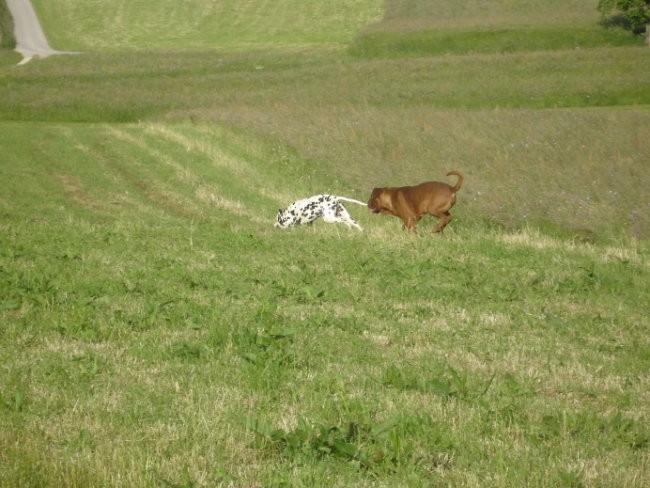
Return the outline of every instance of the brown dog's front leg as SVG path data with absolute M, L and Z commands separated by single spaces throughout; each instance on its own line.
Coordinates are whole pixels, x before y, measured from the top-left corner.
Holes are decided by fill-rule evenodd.
M 416 227 L 417 219 L 413 218 L 404 218 L 403 221 L 403 229 L 407 231 L 411 231 L 414 232 L 416 231 Z

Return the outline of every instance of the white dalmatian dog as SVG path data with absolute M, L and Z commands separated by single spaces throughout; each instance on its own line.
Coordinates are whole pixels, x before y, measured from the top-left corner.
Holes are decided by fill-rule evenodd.
M 354 227 L 362 232 L 361 226 L 353 219 L 340 201 L 355 203 L 360 205 L 367 206 L 364 202 L 344 197 L 326 194 L 321 194 L 293 202 L 287 208 L 279 210 L 276 219 L 275 227 L 284 228 L 298 225 L 311 223 L 321 216 L 326 223 L 334 223 L 341 222 L 345 224 L 350 228 Z

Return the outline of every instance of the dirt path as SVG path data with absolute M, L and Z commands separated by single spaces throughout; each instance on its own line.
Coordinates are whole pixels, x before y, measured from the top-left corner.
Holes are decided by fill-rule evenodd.
M 25 64 L 35 56 L 42 58 L 52 55 L 67 54 L 80 54 L 74 52 L 58 51 L 51 48 L 41 27 L 40 23 L 32 6 L 30 0 L 6 0 L 7 5 L 14 21 L 14 33 L 16 40 L 16 51 L 20 53 L 23 57 L 22 61 L 18 64 Z

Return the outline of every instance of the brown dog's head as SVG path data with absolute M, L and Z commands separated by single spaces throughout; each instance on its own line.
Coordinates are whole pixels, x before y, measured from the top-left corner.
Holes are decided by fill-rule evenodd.
M 372 192 L 369 200 L 367 205 L 370 210 L 374 213 L 379 213 L 388 210 L 390 207 L 390 198 L 388 198 L 388 202 L 386 202 L 387 198 L 386 199 L 385 188 L 374 188 Z

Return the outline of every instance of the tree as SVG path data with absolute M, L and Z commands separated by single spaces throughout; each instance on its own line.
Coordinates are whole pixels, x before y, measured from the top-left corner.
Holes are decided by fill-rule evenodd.
M 619 14 L 626 23 L 630 30 L 637 34 L 645 32 L 646 43 L 650 45 L 650 0 L 599 0 L 598 9 L 603 16 L 610 15 L 615 13 Z

